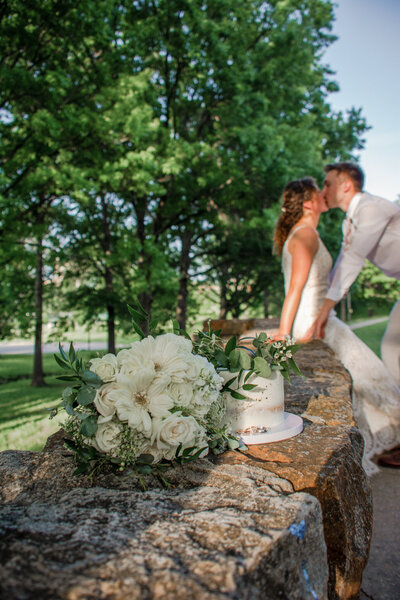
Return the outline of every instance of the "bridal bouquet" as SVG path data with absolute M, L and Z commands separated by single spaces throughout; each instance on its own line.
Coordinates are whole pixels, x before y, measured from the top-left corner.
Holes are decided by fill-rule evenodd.
M 140 339 L 116 354 L 109 353 L 100 358 L 92 358 L 86 366 L 76 353 L 72 342 L 67 355 L 60 344 L 60 354 L 55 356 L 57 363 L 69 373 L 58 378 L 70 384 L 63 391 L 61 405 L 68 415 L 64 428 L 67 435 L 64 443 L 73 451 L 77 464 L 76 473 L 93 474 L 107 463 L 121 471 L 132 470 L 141 475 L 156 475 L 167 485 L 162 473 L 176 462 L 182 464 L 206 455 L 211 451 L 217 454 L 227 449 L 245 449 L 240 439 L 232 433 L 226 419 L 226 391 L 239 401 L 247 398 L 231 387 L 233 383 L 244 378 L 243 390 L 250 390 L 257 386 L 247 381 L 253 373 L 268 379 L 275 369 L 288 379 L 291 371 L 300 374 L 292 355 L 298 347 L 290 338 L 276 343 L 263 332 L 254 338 L 230 339 L 225 345 L 217 331 L 198 332 L 193 343 L 187 333 L 174 321 L 172 333 L 156 334 L 147 314 L 141 306 L 128 307 L 133 319 L 133 327 Z M 151 335 L 145 335 L 141 326 L 146 321 Z M 59 409 L 52 409 L 51 418 L 56 415 Z
M 225 407 L 222 395 L 223 381 L 210 360 L 195 349 L 190 338 L 175 325 L 175 333 L 145 336 L 138 323 L 148 316 L 139 305 L 135 308 L 129 307 L 134 319 L 133 326 L 141 338 L 116 354 L 109 353 L 100 358 L 91 359 L 85 366 L 71 344 L 67 355 L 60 344 L 60 355 L 54 355 L 58 364 L 70 373 L 59 378 L 69 383 L 62 393 L 62 405 L 68 415 L 64 428 L 67 435 L 66 444 L 74 453 L 78 465 L 76 473 L 92 473 L 107 462 L 122 471 L 132 469 L 138 474 L 156 474 L 165 482 L 161 474 L 174 462 L 183 463 L 205 456 L 210 450 L 217 454 L 228 448 L 235 449 L 240 447 L 240 441 L 230 433 L 224 421 Z

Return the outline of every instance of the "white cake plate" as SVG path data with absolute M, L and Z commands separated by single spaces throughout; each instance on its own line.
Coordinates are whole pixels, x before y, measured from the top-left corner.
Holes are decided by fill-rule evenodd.
M 264 432 L 251 434 L 239 434 L 241 439 L 245 445 L 249 445 L 262 444 L 279 441 L 293 437 L 302 432 L 303 428 L 303 419 L 299 416 L 284 411 L 284 421 L 279 425 L 268 428 L 268 430 Z

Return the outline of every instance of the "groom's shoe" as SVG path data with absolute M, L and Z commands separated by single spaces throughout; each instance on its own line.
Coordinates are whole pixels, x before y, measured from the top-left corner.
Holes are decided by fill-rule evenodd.
M 384 466 L 395 468 L 400 468 L 400 447 L 396 447 L 396 448 L 384 453 L 378 457 L 377 461 L 379 465 Z

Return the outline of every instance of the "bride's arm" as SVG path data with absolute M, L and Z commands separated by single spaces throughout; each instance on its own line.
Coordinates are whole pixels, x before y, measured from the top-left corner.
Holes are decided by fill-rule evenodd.
M 318 248 L 318 237 L 314 229 L 306 227 L 295 233 L 289 243 L 288 249 L 292 256 L 292 267 L 290 283 L 284 302 L 281 315 L 279 332 L 276 337 L 283 337 L 291 332 L 293 323 L 298 309 L 302 292 L 308 277 L 312 262 L 315 254 Z

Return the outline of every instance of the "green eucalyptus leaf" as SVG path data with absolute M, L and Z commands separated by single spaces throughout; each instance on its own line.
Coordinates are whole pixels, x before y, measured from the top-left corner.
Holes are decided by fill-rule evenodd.
M 240 445 L 240 444 L 239 440 L 229 437 L 227 441 L 227 442 L 229 449 L 234 450 L 238 449 Z
M 154 472 L 153 471 L 152 467 L 148 464 L 138 464 L 136 467 L 137 472 L 141 474 L 150 475 Z
M 71 404 L 67 403 L 64 406 L 64 408 L 68 415 L 72 416 L 75 415 L 75 411 L 72 406 Z
M 225 347 L 225 352 L 226 356 L 230 356 L 231 352 L 236 348 L 237 342 L 237 338 L 236 336 L 232 336 L 234 337 L 230 338 Z
M 63 400 L 67 400 L 71 397 L 75 398 L 76 394 L 76 393 L 72 387 L 68 386 L 63 390 L 62 395 Z
M 220 365 L 223 367 L 228 367 L 229 363 L 228 357 L 226 355 L 221 349 L 217 349 L 215 352 L 214 356 L 218 363 Z
M 85 386 L 82 386 L 78 393 L 76 398 L 78 403 L 82 406 L 86 406 L 92 403 L 94 399 L 96 394 L 96 391 L 94 387 L 83 385 Z
M 239 367 L 240 363 L 240 352 L 235 347 L 229 354 L 230 370 L 235 369 L 236 371 Z
M 136 459 L 137 464 L 150 464 L 154 463 L 154 456 L 150 454 L 142 454 Z
M 270 377 L 271 373 L 271 368 L 270 366 L 264 358 L 260 357 L 256 357 L 254 360 L 254 368 L 257 373 L 263 377 L 267 378 Z
M 96 433 L 97 429 L 97 416 L 95 415 L 90 415 L 83 420 L 81 424 L 80 431 L 85 437 L 91 437 Z
M 239 354 L 239 363 L 242 369 L 246 370 L 250 369 L 251 365 L 251 359 L 247 352 L 244 350 L 240 349 L 238 350 Z
M 82 374 L 82 378 L 83 382 L 92 386 L 96 388 L 101 386 L 103 383 L 100 377 L 95 373 L 89 370 L 84 370 Z

